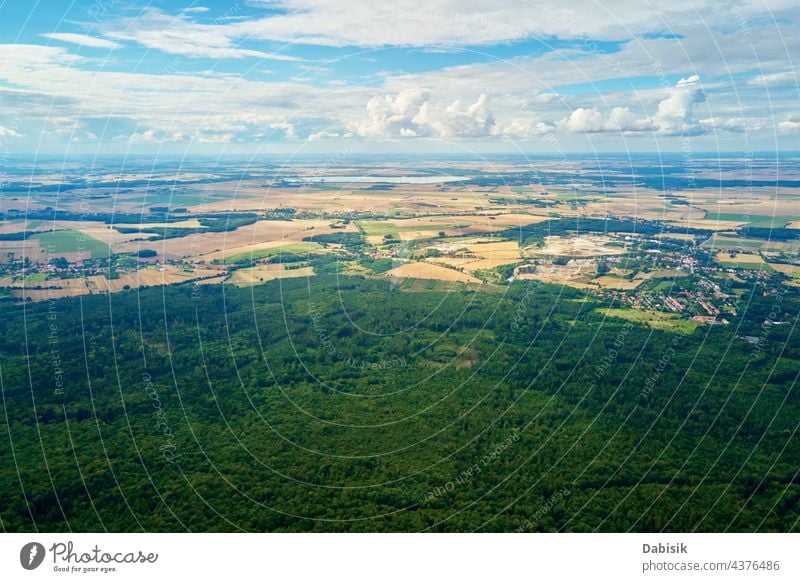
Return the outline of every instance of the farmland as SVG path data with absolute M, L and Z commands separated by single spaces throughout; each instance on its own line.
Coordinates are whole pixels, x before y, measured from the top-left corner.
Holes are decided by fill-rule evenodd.
M 31 238 L 37 241 L 46 252 L 51 255 L 87 254 L 92 258 L 99 258 L 110 255 L 110 249 L 106 244 L 99 240 L 80 231 L 74 230 L 58 230 L 54 231 L 46 231 L 35 235 Z
M 656 188 L 632 189 L 623 185 L 574 189 L 563 184 L 520 183 L 524 171 L 510 162 L 501 166 L 516 177 L 508 182 L 470 176 L 477 166 L 464 163 L 460 178 L 439 183 L 426 179 L 426 171 L 399 165 L 376 170 L 392 183 L 346 179 L 355 170 L 337 166 L 324 182 L 313 164 L 297 163 L 275 179 L 226 181 L 217 167 L 214 184 L 196 188 L 190 185 L 143 187 L 93 193 L 92 215 L 76 211 L 85 194 L 79 186 L 59 197 L 60 211 L 54 214 L 44 192 L 31 199 L 22 218 L 9 201 L 8 214 L 0 223 L 0 268 L 5 268 L 5 289 L 14 296 L 39 301 L 46 291 L 67 295 L 136 289 L 153 283 L 179 284 L 202 280 L 207 284 L 255 285 L 293 276 L 313 277 L 326 272 L 397 281 L 435 281 L 474 285 L 505 285 L 516 280 L 567 286 L 603 297 L 618 297 L 629 306 L 676 308 L 668 299 L 673 288 L 687 290 L 688 281 L 733 270 L 746 278 L 772 273 L 789 284 L 795 275 L 800 238 L 790 227 L 800 220 L 792 204 L 771 200 L 769 190 L 729 191 L 721 198 L 703 189 L 665 196 Z M 208 278 L 184 276 L 212 268 Z M 669 273 L 670 285 L 659 283 L 659 272 Z M 188 181 L 208 174 L 189 172 Z M 786 188 L 787 200 L 794 200 L 795 191 Z M 23 265 L 25 277 L 15 277 Z M 85 284 L 70 280 L 83 277 Z

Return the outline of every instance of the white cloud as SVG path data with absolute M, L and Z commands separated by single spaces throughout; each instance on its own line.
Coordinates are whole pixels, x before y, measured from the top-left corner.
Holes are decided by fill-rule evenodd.
M 680 80 L 677 84 L 676 89 L 670 97 L 660 102 L 656 113 L 653 118 L 653 122 L 659 133 L 671 135 L 692 135 L 703 132 L 701 125 L 693 119 L 693 109 L 695 105 L 705 100 L 705 95 L 700 87 L 700 80 L 696 74 L 688 78 Z
M 796 86 L 800 84 L 800 80 L 796 71 L 783 71 L 774 73 L 760 75 L 750 80 L 748 84 L 755 86 L 775 87 L 778 86 Z
M 699 122 L 704 129 L 721 131 L 725 131 L 737 133 L 757 131 L 763 130 L 769 127 L 768 121 L 762 118 L 728 117 L 729 118 L 715 117 L 703 119 Z
M 607 131 L 607 125 L 602 115 L 597 108 L 593 108 L 587 109 L 583 108 L 579 108 L 572 112 L 568 119 L 563 120 L 560 124 L 565 130 L 576 133 L 594 133 Z
M 624 133 L 653 131 L 658 128 L 651 120 L 637 117 L 628 107 L 614 107 L 607 118 L 603 116 L 597 108 L 579 108 L 572 112 L 570 116 L 558 123 L 559 127 L 573 133 L 588 133 L 619 132 Z
M 541 121 L 537 121 L 530 119 L 515 119 L 503 127 L 501 132 L 503 136 L 513 139 L 522 139 L 531 138 L 552 133 L 556 128 L 552 125 Z
M 89 36 L 84 34 L 70 33 L 45 33 L 40 36 L 50 39 L 92 48 L 101 48 L 112 49 L 123 46 L 118 43 L 105 39 Z
M 307 140 L 310 142 L 316 142 L 328 140 L 339 139 L 345 139 L 353 137 L 353 133 L 345 132 L 331 131 L 323 130 L 323 131 L 312 133 L 308 136 Z
M 429 91 L 419 88 L 413 88 L 401 92 L 394 97 L 387 95 L 383 97 L 373 97 L 367 105 L 368 120 L 349 123 L 349 128 L 354 134 L 364 137 L 418 137 L 429 136 L 445 138 L 484 137 L 496 134 L 495 120 L 488 107 L 488 98 L 486 94 L 481 94 L 476 102 L 466 107 L 457 99 L 444 108 L 431 104 Z
M 119 135 L 113 138 L 113 142 L 127 142 L 133 145 L 138 144 L 159 144 L 169 142 L 180 142 L 186 139 L 182 133 L 178 132 L 169 133 L 159 131 L 151 128 L 146 130 L 128 135 Z
M 97 135 L 92 132 L 87 132 L 81 133 L 83 134 L 73 136 L 71 141 L 74 143 L 93 143 L 98 141 Z
M 368 103 L 366 107 L 369 120 L 351 123 L 350 128 L 353 133 L 365 137 L 392 137 L 412 135 L 419 135 L 418 125 L 414 120 L 422 107 L 429 98 L 428 91 L 417 88 L 403 91 L 395 97 L 388 95 L 382 97 L 374 96 Z
M 780 122 L 778 126 L 779 130 L 783 133 L 793 133 L 800 132 L 800 114 L 792 114 L 786 121 Z
M 483 45 L 538 37 L 622 39 L 651 32 L 671 32 L 678 26 L 696 24 L 698 12 L 705 15 L 704 27 L 717 23 L 728 26 L 735 17 L 746 22 L 769 13 L 771 18 L 796 10 L 796 0 L 738 0 L 735 13 L 717 0 L 673 0 L 668 3 L 656 4 L 634 0 L 618 0 L 613 3 L 587 2 L 583 0 L 539 0 L 534 3 L 506 0 L 479 2 L 475 0 L 429 0 L 422 4 L 416 0 L 349 0 L 345 2 L 320 2 L 316 0 L 281 0 L 276 4 L 286 11 L 229 26 L 226 33 L 241 37 L 332 46 L 400 46 Z M 254 4 L 275 9 L 275 0 L 263 0 Z
M 433 135 L 444 138 L 465 137 L 484 137 L 494 135 L 496 131 L 494 118 L 488 106 L 488 96 L 483 92 L 476 102 L 464 108 L 459 100 L 455 101 L 442 111 L 431 106 L 430 102 L 425 102 L 420 109 L 414 121 L 424 127 L 429 127 Z
M 102 29 L 104 35 L 115 40 L 126 40 L 135 42 L 149 48 L 172 54 L 178 54 L 188 57 L 204 57 L 216 59 L 251 57 L 282 61 L 298 61 L 302 59 L 285 55 L 241 48 L 234 45 L 233 37 L 228 34 L 224 25 L 192 23 L 183 13 L 172 17 L 158 9 L 148 8 L 135 18 L 128 18 L 107 26 Z
M 614 132 L 626 134 L 646 132 L 653 132 L 663 135 L 696 135 L 703 132 L 703 125 L 694 119 L 693 110 L 695 105 L 704 101 L 705 96 L 699 85 L 700 81 L 696 74 L 688 78 L 680 79 L 669 96 L 659 102 L 656 113 L 650 118 L 637 116 L 627 107 L 614 107 L 606 118 L 596 107 L 587 108 L 581 107 L 576 109 L 566 118 L 557 123 L 558 127 L 573 133 L 599 133 Z
M 7 138 L 19 138 L 24 137 L 20 134 L 12 129 L 0 126 L 0 137 Z

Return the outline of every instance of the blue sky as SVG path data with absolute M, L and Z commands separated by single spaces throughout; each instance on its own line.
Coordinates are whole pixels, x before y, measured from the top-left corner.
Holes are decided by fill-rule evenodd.
M 603 3 L 583 0 L 517 1 L 433 0 L 423 4 L 409 0 L 183 2 L 118 0 L 13 2 L 0 0 L 0 145 L 5 153 L 91 154 L 120 153 L 333 152 L 355 147 L 364 152 L 492 152 L 736 150 L 796 149 L 800 128 L 800 91 L 795 63 L 800 56 L 797 1 L 677 0 L 663 7 L 632 0 Z

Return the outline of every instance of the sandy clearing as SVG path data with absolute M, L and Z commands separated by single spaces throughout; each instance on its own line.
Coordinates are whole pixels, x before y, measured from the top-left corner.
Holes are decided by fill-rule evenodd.
M 404 278 L 433 279 L 447 281 L 453 281 L 479 283 L 480 280 L 465 273 L 452 269 L 438 265 L 422 262 L 413 262 L 387 271 L 384 275 L 391 278 Z
M 622 278 L 604 275 L 593 279 L 593 281 L 602 287 L 607 289 L 630 290 L 634 289 L 643 283 L 644 279 L 638 279 L 630 280 Z
M 262 265 L 247 269 L 240 269 L 233 272 L 228 282 L 238 286 L 245 286 L 256 285 L 270 280 L 279 279 L 303 277 L 310 277 L 315 275 L 312 267 L 304 267 L 293 269 L 286 269 L 284 264 L 271 264 L 269 265 Z
M 530 256 L 557 256 L 580 257 L 591 257 L 621 255 L 626 254 L 627 250 L 619 246 L 609 246 L 618 240 L 602 235 L 582 235 L 578 236 L 546 236 L 542 247 L 527 247 L 526 250 Z
M 600 286 L 591 280 L 596 272 L 597 262 L 585 259 L 572 260 L 568 265 L 555 265 L 551 263 L 523 265 L 515 269 L 514 274 L 515 278 L 521 280 L 538 280 L 544 282 L 570 286 L 575 288 L 584 289 L 590 288 L 596 289 Z
M 469 251 L 474 254 L 485 259 L 502 260 L 508 260 L 513 261 L 520 258 L 520 251 L 519 244 L 515 241 L 505 241 L 503 242 L 473 243 L 468 245 Z

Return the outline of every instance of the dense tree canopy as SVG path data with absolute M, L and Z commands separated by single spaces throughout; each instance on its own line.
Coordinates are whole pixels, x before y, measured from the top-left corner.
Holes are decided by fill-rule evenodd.
M 418 531 L 798 531 L 800 448 L 798 443 L 800 347 L 793 325 L 763 326 L 774 300 L 757 296 L 730 326 L 699 327 L 692 333 L 654 329 L 601 315 L 597 303 L 574 290 L 538 284 L 515 284 L 500 290 L 403 290 L 386 282 L 332 273 L 311 279 L 289 279 L 243 289 L 226 286 L 181 286 L 0 307 L 0 373 L 6 434 L 0 453 L 0 523 L 6 531 Z M 783 309 L 797 314 L 796 299 L 784 297 Z M 756 345 L 740 338 L 745 333 L 764 339 Z

